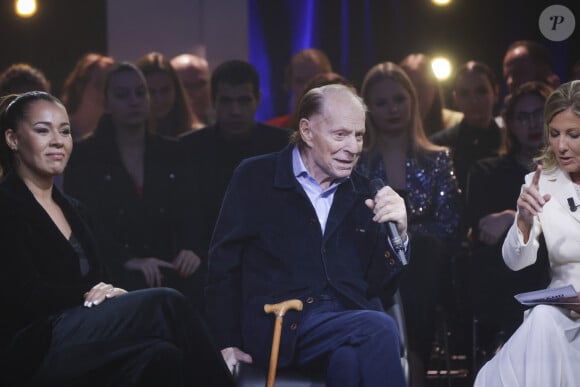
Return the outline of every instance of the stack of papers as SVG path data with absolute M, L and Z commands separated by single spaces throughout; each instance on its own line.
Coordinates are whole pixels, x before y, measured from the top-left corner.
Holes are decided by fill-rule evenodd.
M 579 301 L 571 302 L 563 299 L 579 297 L 573 285 L 569 285 L 558 288 L 551 288 L 528 292 L 518 294 L 514 296 L 521 304 L 526 305 L 548 304 L 555 305 L 580 305 Z

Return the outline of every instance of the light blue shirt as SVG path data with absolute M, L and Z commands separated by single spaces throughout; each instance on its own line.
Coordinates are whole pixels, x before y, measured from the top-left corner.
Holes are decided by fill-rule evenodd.
M 297 146 L 295 146 L 292 152 L 293 171 L 295 176 L 307 195 L 314 208 L 321 227 L 322 233 L 324 234 L 325 228 L 332 203 L 333 203 L 334 195 L 339 185 L 348 178 L 335 181 L 325 190 L 323 190 L 319 183 L 310 175 L 304 164 Z

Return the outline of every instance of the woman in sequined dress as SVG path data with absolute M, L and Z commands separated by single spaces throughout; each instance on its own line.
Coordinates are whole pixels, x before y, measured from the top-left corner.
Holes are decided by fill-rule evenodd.
M 408 77 L 400 67 L 390 62 L 383 62 L 372 67 L 363 80 L 361 95 L 368 107 L 367 124 L 367 137 L 365 141 L 365 151 L 358 164 L 358 170 L 371 179 L 380 178 L 405 197 L 407 207 L 409 231 L 411 238 L 411 260 L 400 286 L 407 323 L 413 387 L 423 385 L 424 370 L 423 366 L 429 358 L 434 329 L 434 314 L 441 284 L 441 275 L 447 270 L 447 264 L 443 258 L 448 256 L 447 252 L 454 245 L 460 218 L 461 195 L 454 173 L 452 161 L 447 148 L 436 146 L 429 142 L 423 129 L 415 91 Z

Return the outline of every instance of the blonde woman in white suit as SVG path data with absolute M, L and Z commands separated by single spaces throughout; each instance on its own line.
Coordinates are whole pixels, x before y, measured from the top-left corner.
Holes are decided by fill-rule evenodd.
M 539 164 L 535 172 L 528 175 L 517 202 L 518 212 L 514 223 L 508 233 L 503 245 L 504 262 L 513 270 L 520 270 L 535 262 L 539 245 L 538 238 L 543 233 L 549 254 L 551 273 L 550 288 L 572 284 L 580 292 L 580 210 L 576 210 L 576 206 L 580 206 L 580 81 L 573 81 L 562 85 L 552 93 L 546 102 L 544 117 L 544 134 L 547 146 L 537 160 Z M 537 305 L 526 312 L 524 322 L 499 352 L 480 371 L 475 381 L 475 387 L 580 386 L 580 305 Z M 567 300 L 580 303 L 580 295 Z

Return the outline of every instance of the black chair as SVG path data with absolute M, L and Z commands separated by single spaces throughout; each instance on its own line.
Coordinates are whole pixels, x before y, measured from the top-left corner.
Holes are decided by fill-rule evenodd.
M 325 387 L 325 376 L 324 371 L 314 372 L 308 372 L 300 370 L 290 369 L 277 370 L 276 381 L 276 387 Z M 267 371 L 259 368 L 251 364 L 243 363 L 239 363 L 234 370 L 234 374 L 236 381 L 237 387 L 265 387 L 267 378 Z M 386 311 L 396 322 L 400 332 L 401 342 L 401 362 L 407 382 L 409 381 L 409 368 L 407 354 L 406 330 L 403 309 L 399 292 L 393 296 L 393 305 Z

